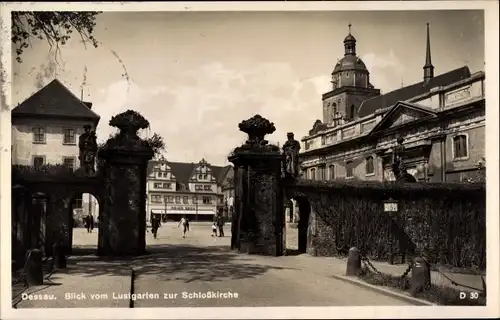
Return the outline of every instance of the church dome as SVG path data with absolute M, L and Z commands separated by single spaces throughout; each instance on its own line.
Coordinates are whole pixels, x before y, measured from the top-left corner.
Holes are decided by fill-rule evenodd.
M 344 40 L 344 43 L 349 42 L 356 42 L 356 39 L 349 33 Z
M 366 66 L 363 61 L 359 58 L 353 55 L 347 55 L 340 59 L 336 64 L 332 73 L 333 74 L 344 71 L 363 71 L 368 72 Z

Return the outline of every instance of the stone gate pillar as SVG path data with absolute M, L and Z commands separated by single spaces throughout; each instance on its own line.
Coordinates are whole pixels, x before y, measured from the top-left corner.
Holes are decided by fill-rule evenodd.
M 281 172 L 282 154 L 277 146 L 269 145 L 264 136 L 275 131 L 274 124 L 259 115 L 257 115 L 239 124 L 239 129 L 248 134 L 248 140 L 241 146 L 236 148 L 228 160 L 235 165 L 234 181 L 235 185 L 235 201 L 234 206 L 235 210 L 233 223 L 236 223 L 232 237 L 232 248 L 245 253 L 280 256 L 283 251 L 283 239 L 284 216 L 283 200 L 281 184 Z
M 121 131 L 114 137 L 109 139 L 99 152 L 99 156 L 103 161 L 104 197 L 101 220 L 99 228 L 102 233 L 99 243 L 98 255 L 114 256 L 137 255 L 145 253 L 146 203 L 145 199 L 146 187 L 147 163 L 153 156 L 153 151 L 147 142 L 137 135 L 137 130 L 149 127 L 149 122 L 135 111 L 129 110 L 113 117 L 109 122 L 110 126 L 116 127 Z

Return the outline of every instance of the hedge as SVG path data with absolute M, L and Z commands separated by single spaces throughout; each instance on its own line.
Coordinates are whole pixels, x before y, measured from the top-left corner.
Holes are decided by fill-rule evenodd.
M 390 198 L 398 201 L 399 212 L 393 219 L 393 228 L 391 232 L 394 237 L 394 248 L 400 246 L 403 251 L 409 251 L 413 245 L 416 253 L 425 254 L 432 262 L 462 268 L 468 268 L 484 270 L 486 266 L 486 221 L 485 184 L 481 183 L 389 183 L 358 181 L 305 181 L 292 182 L 286 186 L 290 194 L 306 196 L 318 218 L 318 234 L 320 238 L 315 242 L 320 244 L 320 255 L 337 255 L 341 249 L 357 246 L 368 257 L 378 260 L 386 260 L 388 256 L 388 240 L 391 217 L 383 211 L 383 200 Z

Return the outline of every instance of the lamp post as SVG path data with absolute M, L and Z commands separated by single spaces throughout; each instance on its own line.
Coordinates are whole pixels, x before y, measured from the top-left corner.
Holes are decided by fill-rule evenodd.
M 164 207 L 165 221 L 163 221 L 163 215 L 162 218 L 162 222 L 166 222 L 167 214 L 167 198 L 169 197 L 165 196 L 164 197 Z
M 196 198 L 195 205 L 196 210 L 195 213 L 195 221 L 199 220 L 198 219 L 198 204 L 199 198 L 198 200 L 198 195 L 195 191 L 195 200 Z
M 393 228 L 393 218 L 396 214 L 398 211 L 398 203 L 397 201 L 392 199 L 393 198 L 389 198 L 389 199 L 384 201 L 384 212 L 389 216 L 390 222 L 389 220 L 388 241 L 388 263 L 392 265 L 393 263 L 394 265 L 393 243 L 393 234 L 392 236 Z

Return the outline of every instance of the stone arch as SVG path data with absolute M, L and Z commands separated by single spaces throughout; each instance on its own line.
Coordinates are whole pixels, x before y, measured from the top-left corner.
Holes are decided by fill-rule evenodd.
M 101 204 L 104 197 L 104 191 L 102 187 L 102 179 L 99 177 L 87 177 L 63 180 L 42 180 L 32 181 L 26 180 L 21 183 L 29 192 L 31 198 L 43 199 L 43 209 L 35 203 L 30 204 L 31 222 L 26 230 L 37 230 L 37 237 L 31 236 L 31 242 L 38 241 L 37 247 L 41 247 L 47 257 L 52 254 L 52 246 L 57 243 L 63 246 L 69 255 L 71 254 L 72 242 L 72 232 L 70 215 L 71 211 L 71 200 L 77 193 L 91 193 Z
M 65 209 L 65 221 L 67 221 L 70 226 L 68 236 L 69 241 L 69 245 L 67 249 L 69 253 L 74 254 L 80 253 L 85 254 L 97 254 L 100 239 L 102 238 L 103 234 L 107 230 L 104 228 L 95 228 L 98 235 L 98 241 L 95 245 L 95 250 L 87 248 L 83 249 L 75 250 L 74 239 L 75 224 L 74 218 L 74 214 L 73 201 L 78 195 L 82 195 L 82 211 L 85 212 L 83 194 L 90 194 L 97 201 L 98 207 L 97 218 L 95 221 L 99 219 L 100 220 L 103 215 L 104 201 L 103 203 L 104 198 L 99 189 L 89 188 L 76 188 L 78 189 L 69 190 L 67 194 L 65 195 L 63 200 Z
M 284 246 L 284 254 L 288 255 L 292 255 L 306 253 L 310 247 L 311 231 L 310 229 L 311 207 L 309 199 L 305 196 L 291 195 L 286 195 L 285 199 L 285 207 L 289 207 L 291 203 L 290 211 L 285 210 L 284 216 L 291 211 L 294 217 L 293 223 L 287 224 L 285 233 Z

